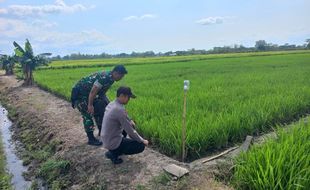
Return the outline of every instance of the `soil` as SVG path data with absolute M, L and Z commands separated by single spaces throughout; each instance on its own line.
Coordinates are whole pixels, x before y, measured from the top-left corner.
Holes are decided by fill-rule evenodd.
M 44 143 L 54 140 L 61 142 L 54 156 L 60 158 L 71 161 L 69 175 L 68 173 L 70 183 L 66 189 L 222 189 L 233 189 L 213 179 L 216 168 L 216 162 L 208 164 L 190 167 L 190 164 L 184 164 L 166 156 L 150 148 L 146 148 L 144 152 L 140 154 L 131 156 L 122 156 L 124 162 L 119 165 L 113 165 L 110 160 L 106 159 L 104 155 L 106 150 L 102 147 L 96 147 L 87 145 L 87 139 L 83 127 L 81 117 L 78 111 L 72 108 L 70 103 L 58 97 L 35 86 L 31 87 L 26 87 L 13 76 L 6 76 L 0 73 L 0 95 L 5 97 L 10 105 L 17 111 L 20 122 L 26 122 L 31 125 L 36 126 L 39 131 L 38 142 L 45 139 Z M 174 180 L 170 177 L 168 182 L 163 182 L 158 179 L 164 174 L 163 167 L 172 163 L 189 169 L 190 173 L 179 180 Z

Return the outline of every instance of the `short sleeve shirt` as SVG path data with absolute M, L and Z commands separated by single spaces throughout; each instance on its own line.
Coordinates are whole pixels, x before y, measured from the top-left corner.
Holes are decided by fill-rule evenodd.
M 79 89 L 80 95 L 79 99 L 80 98 L 84 99 L 88 99 L 89 94 L 93 86 L 93 85 L 99 88 L 98 96 L 101 97 L 105 95 L 107 91 L 111 86 L 114 82 L 110 71 L 106 71 L 108 72 L 98 72 L 94 73 L 89 76 L 82 78 L 76 85 L 76 87 Z

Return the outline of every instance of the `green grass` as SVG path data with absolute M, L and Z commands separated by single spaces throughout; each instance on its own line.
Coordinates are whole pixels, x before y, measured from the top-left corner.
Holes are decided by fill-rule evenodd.
M 276 190 L 306 190 L 310 188 L 310 124 L 305 124 L 302 121 L 287 131 L 281 130 L 280 129 L 277 140 L 270 140 L 266 143 L 262 145 L 258 145 L 254 147 L 247 153 L 243 153 L 236 161 L 235 171 L 233 181 L 233 183 L 237 189 L 246 189 L 265 190 L 269 189 Z
M 169 174 L 165 172 L 160 174 L 159 175 L 154 177 L 152 180 L 152 181 L 155 185 L 159 184 L 163 185 L 167 185 L 167 183 L 171 180 L 172 180 L 171 174 L 170 176 Z
M 3 146 L 1 136 L 0 137 L 0 189 L 7 190 L 8 190 L 12 189 L 11 184 L 11 178 L 9 174 L 7 173 L 5 169 L 6 165 L 5 159 L 5 155 L 3 151 Z
M 70 162 L 66 160 L 60 160 L 52 159 L 48 159 L 47 161 L 42 164 L 39 170 L 38 174 L 39 176 L 44 178 L 47 182 L 52 184 L 51 187 L 55 186 L 60 187 L 56 189 L 60 189 L 66 186 L 66 181 L 58 181 L 59 178 L 61 178 L 61 176 L 65 176 L 68 172 L 70 167 Z
M 55 156 L 55 153 L 58 146 L 61 146 L 61 142 L 56 139 L 51 139 L 46 135 L 48 134 L 41 125 L 33 125 L 32 118 L 26 117 L 19 115 L 17 111 L 8 101 L 7 97 L 0 94 L 0 98 L 1 102 L 5 106 L 8 111 L 10 119 L 18 124 L 18 129 L 15 131 L 19 141 L 24 145 L 24 149 L 21 154 L 23 161 L 23 165 L 29 165 L 31 162 L 33 167 L 29 167 L 27 172 L 22 175 L 29 176 L 38 176 L 46 182 L 49 188 L 54 189 L 63 189 L 67 187 L 70 182 L 70 180 L 67 175 L 70 168 L 70 161 L 61 159 Z M 35 179 L 32 184 L 30 189 L 37 189 L 38 184 Z
M 181 153 L 181 134 L 183 102 L 183 80 L 190 80 L 191 84 L 187 99 L 187 144 L 188 158 L 196 158 L 210 150 L 225 147 L 234 142 L 240 142 L 247 135 L 269 130 L 274 124 L 289 121 L 310 110 L 310 54 L 293 54 L 262 56 L 223 58 L 184 62 L 177 62 L 166 64 L 151 64 L 127 66 L 129 73 L 124 79 L 114 85 L 108 93 L 109 98 L 114 100 L 116 88 L 121 85 L 129 85 L 139 98 L 130 101 L 127 107 L 131 116 L 137 121 L 139 131 L 163 152 L 169 155 L 180 157 Z M 110 69 L 111 67 L 105 68 L 100 67 L 96 68 L 90 68 L 47 70 L 36 71 L 35 78 L 38 84 L 51 91 L 68 99 L 74 83 L 84 76 L 101 69 Z
M 118 64 L 131 65 L 149 64 L 160 63 L 182 62 L 186 62 L 196 60 L 204 60 L 222 58 L 246 57 L 253 56 L 260 56 L 277 55 L 301 53 L 309 53 L 309 50 L 295 50 L 293 51 L 284 51 L 264 52 L 260 52 L 238 53 L 212 54 L 202 55 L 180 56 L 172 56 L 158 57 L 136 58 L 119 58 L 97 59 L 73 60 L 68 60 L 54 61 L 47 66 L 40 67 L 39 69 L 45 69 L 68 68 L 87 67 L 110 66 Z

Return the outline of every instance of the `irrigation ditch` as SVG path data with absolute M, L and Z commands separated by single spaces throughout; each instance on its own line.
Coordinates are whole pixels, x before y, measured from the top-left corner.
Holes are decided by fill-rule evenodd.
M 18 150 L 18 149 L 22 148 L 20 142 L 12 140 L 12 131 L 10 130 L 12 125 L 12 122 L 8 119 L 7 114 L 7 110 L 3 107 L 0 104 L 0 120 L 1 130 L 0 134 L 2 138 L 1 138 L 3 142 L 3 147 L 6 159 L 6 169 L 11 176 L 11 182 L 14 189 L 20 189 L 29 188 L 31 184 L 31 182 L 26 180 L 23 176 L 23 173 L 27 171 L 28 167 L 24 166 L 22 161 L 17 154 Z M 21 152 L 22 150 L 18 151 Z
M 23 187 L 31 187 L 33 189 L 43 189 L 42 184 L 51 189 L 196 189 L 233 189 L 225 184 L 226 177 L 230 175 L 233 158 L 242 151 L 246 150 L 252 143 L 253 139 L 250 137 L 240 146 L 226 150 L 224 152 L 215 152 L 210 156 L 188 163 L 182 163 L 159 153 L 152 149 L 148 148 L 140 155 L 124 157 L 125 162 L 119 166 L 112 165 L 110 161 L 104 157 L 105 148 L 90 147 L 85 143 L 86 139 L 79 114 L 71 108 L 70 103 L 36 87 L 24 87 L 12 76 L 0 76 L 0 102 L 9 111 L 8 116 L 14 123 L 12 126 L 13 133 L 12 138 L 14 142 L 20 142 L 23 148 L 17 150 L 20 152 L 17 155 L 21 157 L 20 165 L 27 165 L 27 172 L 24 167 L 19 173 L 31 181 L 31 186 L 28 181 Z M 191 173 L 177 180 L 164 172 L 163 168 L 170 164 L 175 164 L 188 169 Z M 262 142 L 265 136 L 261 137 L 255 137 L 254 142 Z M 12 132 L 2 131 L 9 128 L 1 126 L 2 134 L 8 134 Z M 274 136 L 271 133 L 266 136 Z M 14 176 L 11 181 L 14 183 Z M 19 160 L 18 156 L 14 159 Z M 7 143 L 11 144 L 12 140 Z M 40 179 L 44 180 L 43 184 Z

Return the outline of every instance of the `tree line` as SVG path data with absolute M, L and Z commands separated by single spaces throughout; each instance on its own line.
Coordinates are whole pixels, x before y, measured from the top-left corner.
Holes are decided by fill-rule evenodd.
M 246 46 L 236 44 L 232 46 L 214 47 L 210 50 L 198 50 L 193 48 L 188 50 L 178 51 L 170 51 L 163 53 L 162 52 L 156 53 L 152 52 L 154 51 L 138 52 L 127 53 L 113 54 L 115 55 L 105 53 L 97 54 L 89 54 L 73 53 L 69 55 L 62 56 L 58 55 L 51 58 L 51 60 L 69 60 L 88 59 L 111 58 L 124 58 L 145 57 L 168 56 L 175 56 L 198 55 L 208 54 L 229 53 L 238 53 L 249 52 L 270 51 L 274 51 L 297 50 L 301 50 L 310 49 L 310 39 L 307 39 L 305 44 L 301 45 L 288 44 L 288 43 L 281 45 L 274 44 L 272 43 L 268 43 L 264 40 L 260 40 L 256 41 L 254 47 L 244 47 Z

